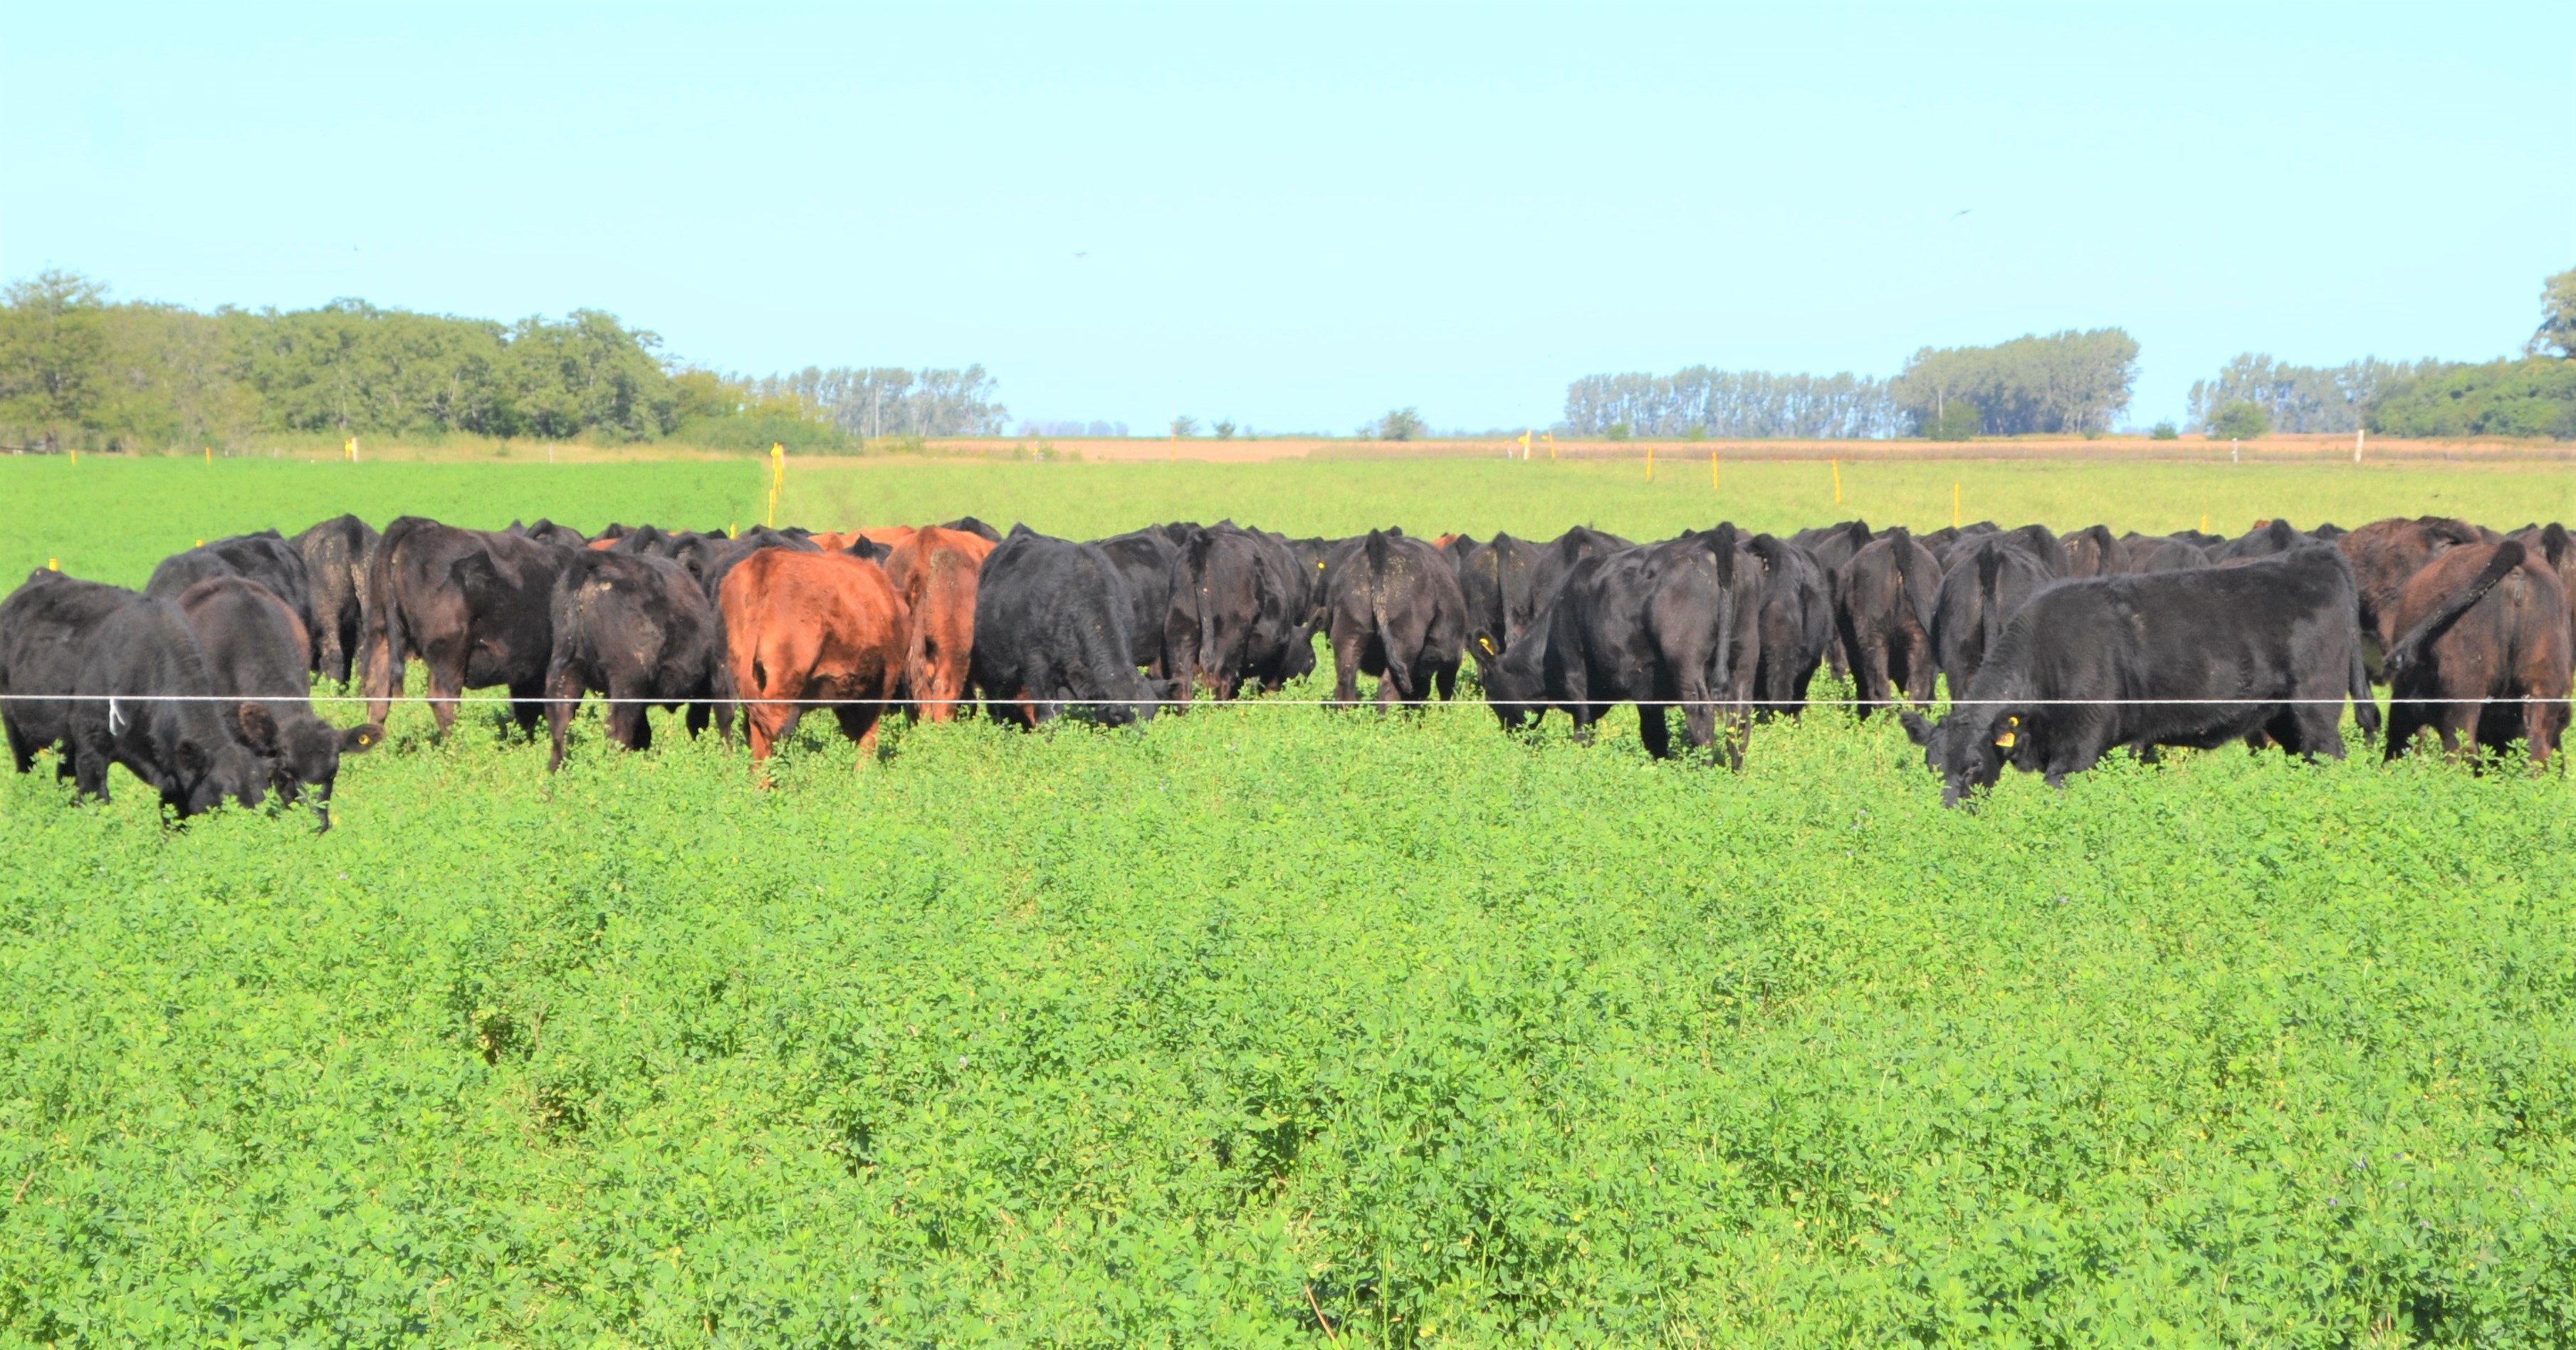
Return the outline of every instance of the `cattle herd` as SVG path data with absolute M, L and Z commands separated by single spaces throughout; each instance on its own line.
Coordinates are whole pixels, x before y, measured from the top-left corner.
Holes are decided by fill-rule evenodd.
M 375 746 L 410 661 L 420 661 L 441 736 L 466 690 L 501 687 L 527 736 L 545 719 L 558 768 L 573 711 L 586 694 L 606 695 L 608 737 L 629 749 L 650 744 L 649 706 L 684 711 L 687 729 L 730 735 L 738 708 L 755 769 L 807 709 L 826 708 L 865 750 L 889 711 L 940 722 L 971 709 L 1030 728 L 1063 715 L 1114 726 L 1309 674 L 1324 636 L 1342 705 L 1373 675 L 1381 708 L 1451 698 L 1465 660 L 1507 730 L 1564 710 L 1581 737 L 1616 704 L 1637 704 L 1646 749 L 1671 756 L 1671 709 L 1691 750 L 1737 765 L 1757 720 L 1801 714 L 1820 666 L 1851 677 L 1859 716 L 1894 705 L 1954 803 L 2014 766 L 2058 782 L 2113 750 L 2246 743 L 2339 758 L 2347 703 L 2365 735 L 2380 733 L 2373 678 L 2392 687 L 2385 750 L 2393 758 L 2430 728 L 2454 754 L 2521 743 L 2545 761 L 2567 719 L 2576 550 L 2556 523 L 2510 534 L 2435 516 L 2302 531 L 2272 520 L 2237 538 L 1967 526 L 1920 534 L 1847 522 L 1782 538 L 1725 525 L 1645 544 L 1579 526 L 1548 542 L 1403 533 L 1299 539 L 1228 523 L 1165 525 L 1084 543 L 975 521 L 830 533 L 759 528 L 739 534 L 612 526 L 596 540 L 547 521 L 482 532 L 404 516 L 378 531 L 345 514 L 289 538 L 272 531 L 217 540 L 166 558 L 140 592 L 39 570 L 0 604 L 0 716 L 18 772 L 50 745 L 81 793 L 105 798 L 110 763 L 122 763 L 182 817 L 231 800 L 309 800 L 325 829 L 340 757 Z M 355 675 L 367 720 L 342 730 L 313 713 L 312 676 L 346 685 Z M 1948 717 L 1925 720 L 1939 678 L 1951 695 Z

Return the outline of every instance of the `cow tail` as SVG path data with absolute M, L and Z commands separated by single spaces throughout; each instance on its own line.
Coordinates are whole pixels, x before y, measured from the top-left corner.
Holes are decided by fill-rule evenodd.
M 2539 540 L 2544 558 L 2553 571 L 2560 568 L 2569 546 L 2570 538 L 2564 526 L 2553 522 L 2542 530 Z
M 1385 658 L 1386 678 L 1393 681 L 1400 696 L 1409 701 L 1414 697 L 1410 670 L 1400 658 L 1387 617 L 1386 597 L 1390 551 L 1385 532 L 1372 529 L 1365 542 L 1364 551 L 1368 579 L 1367 590 L 1373 624 Z
M 913 702 L 918 716 L 918 701 L 931 682 L 926 640 L 927 625 L 921 621 L 922 603 L 929 591 L 934 570 L 941 565 L 945 553 L 919 547 L 916 535 L 916 556 L 908 569 L 901 597 L 908 629 L 902 688 L 897 691 L 897 697 Z
M 1721 622 L 1713 643 L 1709 672 L 1711 697 L 1730 687 L 1732 680 L 1732 646 L 1736 617 L 1732 600 L 1735 592 L 1737 556 L 1742 537 L 1733 523 L 1722 523 L 1714 529 L 1703 533 L 1702 538 L 1712 557 L 1720 600 Z
M 1213 551 L 1214 534 L 1203 530 L 1193 541 L 1191 576 L 1201 586 L 1197 600 L 1199 636 L 1197 665 L 1201 671 L 1210 672 L 1209 681 L 1221 688 L 1231 672 L 1217 667 L 1217 608 L 1206 588 L 1208 555 Z
M 2402 636 L 2387 653 L 2385 668 L 2393 688 L 2410 666 L 2421 660 L 2422 652 L 2507 575 L 2522 564 L 2526 551 L 2521 543 L 2510 540 L 2498 546 L 2495 555 L 2470 583 Z
M 2376 743 L 2381 733 L 2381 716 L 2373 694 L 2361 645 L 2356 634 L 2350 656 L 2348 676 L 2348 692 L 2354 711 L 2355 720 L 2367 743 Z
M 1979 548 L 1978 561 L 1980 652 L 1989 652 L 1994 648 L 2002 626 L 2002 617 L 1997 588 L 2003 559 L 2001 547 L 1990 545 Z
M 426 521 L 406 516 L 390 523 L 368 559 L 361 604 L 361 680 L 371 703 L 388 700 L 399 693 L 409 652 L 394 583 L 396 553 Z M 370 708 L 371 720 L 381 720 L 374 709 Z

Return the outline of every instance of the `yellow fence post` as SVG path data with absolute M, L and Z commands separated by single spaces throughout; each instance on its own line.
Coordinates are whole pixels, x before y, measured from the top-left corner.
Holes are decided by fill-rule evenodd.
M 204 457 L 207 464 L 211 467 L 211 447 L 208 445 L 204 447 Z
M 1834 500 L 1835 505 L 1839 506 L 1843 500 L 1843 493 L 1839 470 L 1839 459 L 1831 461 L 1832 465 Z
M 1519 444 L 1522 451 L 1520 458 L 1525 462 L 1530 459 L 1530 445 L 1532 432 L 1526 428 L 1519 440 Z
M 59 572 L 59 563 L 57 558 L 48 557 L 47 570 L 50 572 Z
M 2205 512 L 2201 516 L 2200 532 L 2204 534 L 2209 532 L 2209 514 Z
M 1959 528 L 1962 523 L 1960 485 L 1954 481 L 1953 490 L 1953 528 Z
M 1646 479 L 1650 484 L 1653 479 L 1654 465 L 1654 449 L 1650 442 L 1646 448 Z
M 767 518 L 769 527 L 774 529 L 776 510 L 783 486 L 783 444 L 774 441 L 771 452 L 772 478 L 768 495 Z
M 1545 439 L 1550 452 L 1550 461 L 1554 463 L 1557 459 L 1556 448 L 1553 441 L 1552 431 L 1545 434 Z
M 1720 473 L 1718 453 L 1714 448 L 1710 453 L 1710 459 L 1712 478 L 1712 492 L 1720 491 Z

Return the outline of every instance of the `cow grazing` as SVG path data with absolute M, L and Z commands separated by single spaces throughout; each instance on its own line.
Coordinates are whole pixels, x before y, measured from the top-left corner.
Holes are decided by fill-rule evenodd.
M 430 700 L 440 736 L 444 736 L 456 719 L 459 696 L 468 689 L 505 686 L 522 733 L 534 736 L 552 652 L 552 592 L 557 575 L 584 547 L 546 542 L 533 533 L 471 531 L 408 515 L 388 524 L 369 567 L 362 641 L 368 722 L 383 725 L 409 660 L 416 655 L 427 668 Z
M 182 594 L 177 603 L 195 637 L 214 691 L 247 700 L 215 705 L 230 734 L 270 767 L 270 785 L 290 804 L 308 795 L 321 830 L 332 827 L 330 808 L 343 755 L 365 752 L 383 739 L 382 726 L 370 724 L 344 730 L 326 723 L 313 711 L 304 659 L 310 640 L 289 608 L 265 587 L 236 576 L 202 580 Z
M 1943 574 L 1939 559 L 1899 526 L 1858 550 L 1834 577 L 1836 624 L 1855 684 L 1860 717 L 1889 704 L 1893 692 L 1918 705 L 1932 699 L 1937 670 L 1930 637 Z
M 1672 754 L 1668 713 L 1676 703 L 1683 709 L 1687 744 L 1731 764 L 1740 764 L 1760 656 L 1763 571 L 1732 525 L 1660 543 L 1591 553 L 1571 570 L 1526 643 L 1490 667 L 1489 699 L 1507 729 L 1550 706 L 1566 709 L 1580 738 L 1620 702 L 1638 705 L 1642 742 L 1659 759 Z
M 2366 657 L 2376 675 L 2384 675 L 2384 655 L 2399 637 L 2395 610 L 2407 583 L 2443 552 L 2458 546 L 2482 542 L 2482 530 L 2466 521 L 2426 515 L 2415 519 L 2391 518 L 2366 524 L 2335 541 L 2354 573 Z
M 1505 532 L 1498 532 L 1490 541 L 1474 545 L 1460 561 L 1459 582 L 1467 614 L 1468 651 L 1481 666 L 1509 650 L 1529 628 L 1537 613 L 1536 585 L 1539 549 Z
M 2483 748 L 2500 751 L 2519 738 L 2535 764 L 2549 759 L 2567 722 L 2571 675 L 2570 613 L 2567 592 L 2556 569 L 2516 540 L 2463 544 L 2444 551 L 2405 584 L 2394 613 L 2400 637 L 2389 647 L 2385 664 L 2391 691 L 2386 757 L 2406 754 L 2418 731 L 2436 730 L 2447 754 Z
M 726 687 L 724 637 L 716 609 L 695 579 L 676 560 L 644 554 L 585 551 L 567 558 L 554 580 L 549 601 L 550 653 L 542 683 L 551 743 L 548 772 L 560 769 L 572 715 L 586 692 L 607 695 L 606 728 L 611 741 L 633 751 L 651 747 L 650 707 L 686 708 L 686 726 L 694 736 L 717 715 Z
M 2059 542 L 2065 556 L 2066 565 L 2062 575 L 2072 578 L 2085 578 L 2116 574 L 2119 570 L 2120 543 L 2105 525 L 2097 524 L 2060 538 Z
M 2041 588 L 2060 578 L 2067 559 L 2056 541 L 2017 531 L 1961 541 L 1955 548 L 1937 594 L 1930 631 L 1933 659 L 1954 695 L 1970 684 L 1987 651 L 2013 613 Z
M 805 553 L 784 549 L 760 549 L 728 571 L 719 598 L 732 692 L 741 705 L 754 766 L 770 758 L 775 741 L 791 733 L 807 708 L 828 705 L 845 733 L 859 745 L 862 768 L 874 752 L 881 719 L 900 696 L 909 641 L 909 616 L 880 564 L 845 552 Z
M 314 647 L 311 670 L 334 683 L 345 685 L 350 679 L 362 629 L 365 574 L 368 559 L 379 539 L 376 530 L 354 515 L 345 514 L 313 525 L 291 541 L 304 563 L 308 580 Z
M 924 527 L 890 553 L 883 565 L 910 618 L 905 671 L 908 698 L 921 719 L 943 723 L 956 717 L 970 684 L 972 643 L 980 568 L 995 545 L 980 535 L 944 527 Z
M 1759 533 L 1748 541 L 1747 548 L 1760 564 L 1762 575 L 1758 661 L 1752 683 L 1758 716 L 1782 713 L 1797 717 L 1803 710 L 1814 674 L 1836 642 L 1831 583 L 1828 575 L 1806 548 Z
M 1130 609 L 1128 628 L 1131 664 L 1144 669 L 1157 688 L 1160 699 L 1187 699 L 1187 688 L 1174 689 L 1165 640 L 1165 621 L 1172 608 L 1181 568 L 1181 545 L 1160 529 L 1145 529 L 1094 541 L 1121 575 Z
M 1427 542 L 1384 531 L 1371 531 L 1347 560 L 1331 571 L 1332 588 L 1327 599 L 1329 638 L 1336 666 L 1335 701 L 1346 706 L 1357 702 L 1357 675 L 1364 673 L 1380 677 L 1379 705 L 1421 707 L 1435 687 L 1442 700 L 1451 699 L 1464 646 L 1467 618 L 1456 575 Z
M 196 582 L 216 577 L 239 576 L 264 586 L 288 605 L 309 635 L 316 625 L 309 570 L 298 548 L 272 529 L 253 534 L 223 538 L 162 560 L 142 592 L 153 598 L 174 601 Z M 313 669 L 312 653 L 307 652 L 307 669 Z
M 141 597 L 131 590 L 73 578 L 51 570 L 37 570 L 0 604 L 0 695 L 0 728 L 4 728 L 14 769 L 30 773 L 37 751 L 69 740 L 74 704 L 66 697 L 74 692 L 86 644 L 111 614 Z M 67 753 L 57 764 L 58 776 L 70 777 L 73 763 Z
M 2005 625 L 1976 676 L 1937 727 L 1909 709 L 1902 716 L 1906 730 L 1944 781 L 1944 801 L 1952 805 L 1995 782 L 2005 763 L 2041 774 L 2054 786 L 2116 747 L 2213 746 L 2261 735 L 2302 756 L 2343 756 L 2339 724 L 2344 700 L 2361 690 L 2354 709 L 2367 733 L 2379 722 L 2363 682 L 2351 574 L 2339 551 L 2312 543 L 2254 565 L 2068 581 L 2040 591 Z
M 1194 530 L 1180 551 L 1171 602 L 1163 618 L 1164 645 L 1172 698 L 1186 700 L 1193 686 L 1204 687 L 1218 700 L 1231 700 L 1247 677 L 1268 691 L 1314 670 L 1311 617 L 1306 608 L 1307 587 L 1299 561 L 1282 538 L 1222 523 Z
M 146 596 L 121 605 L 101 621 L 85 643 L 74 685 L 69 741 L 78 792 L 107 801 L 109 766 L 120 763 L 158 793 L 166 809 L 183 818 L 211 809 L 227 797 L 252 807 L 264 800 L 270 767 L 230 732 L 216 698 L 236 691 L 217 689 L 197 637 L 177 604 Z M 253 740 L 273 739 L 276 730 L 264 705 L 248 700 L 230 708 Z
M 1850 558 L 1874 539 L 1865 521 L 1853 520 L 1830 526 L 1797 531 L 1788 541 L 1807 549 L 1827 578 L 1829 594 L 1833 579 Z M 1828 643 L 1826 659 L 1835 679 L 1842 679 L 1849 675 L 1848 657 L 1843 643 L 1838 640 Z
M 1111 727 L 1151 718 L 1159 694 L 1137 673 L 1130 624 L 1135 610 L 1124 575 L 1102 547 L 1040 535 L 1019 525 L 987 556 L 979 575 L 971 659 L 972 681 L 987 715 L 1031 728 L 1065 715 Z

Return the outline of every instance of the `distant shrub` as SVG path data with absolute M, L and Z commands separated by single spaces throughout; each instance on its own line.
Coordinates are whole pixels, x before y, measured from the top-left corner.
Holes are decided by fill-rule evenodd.
M 2179 432 L 2175 424 L 2168 419 L 2155 423 L 2149 434 L 2151 440 L 2166 441 L 2179 439 Z
M 1630 425 L 1623 422 L 1609 424 L 1606 430 L 1606 438 L 1613 441 L 1624 441 L 1630 438 L 1631 430 Z
M 2270 429 L 2270 419 L 2261 406 L 2249 401 L 2235 401 L 2222 406 L 2210 420 L 2208 434 L 2211 439 L 2252 439 L 2265 435 Z
M 2479 435 L 2576 439 L 2576 360 L 2536 357 L 2455 368 L 2393 387 L 2369 408 L 2364 421 L 2371 432 L 2410 437 L 2451 437 Z

